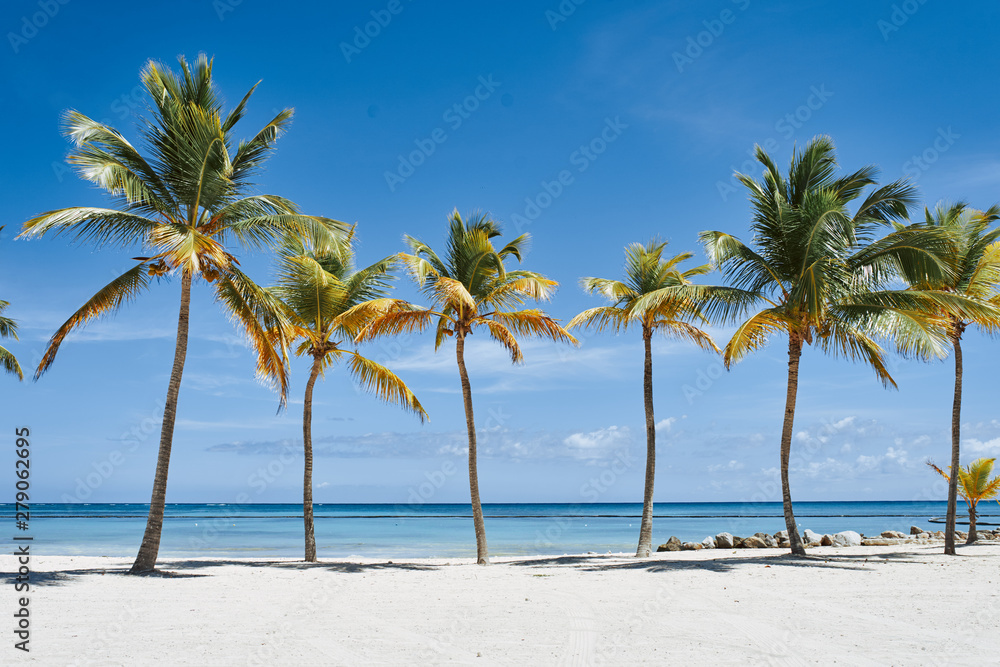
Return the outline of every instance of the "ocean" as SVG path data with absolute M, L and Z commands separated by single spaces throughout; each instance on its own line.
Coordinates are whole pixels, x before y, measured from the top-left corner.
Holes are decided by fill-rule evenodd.
M 448 557 L 475 557 L 475 540 L 469 504 L 316 504 L 315 511 L 317 549 L 321 559 L 354 556 L 381 558 Z M 635 552 L 642 504 L 484 504 L 485 523 L 491 556 L 512 556 L 597 552 Z M 160 553 L 161 557 L 302 557 L 303 547 L 301 504 L 167 504 Z M 79 504 L 31 504 L 30 533 L 33 554 L 134 557 L 142 538 L 148 504 Z M 659 503 L 655 505 L 654 548 L 674 534 L 683 541 L 697 541 L 723 531 L 742 536 L 762 531 L 772 534 L 784 528 L 781 503 Z M 945 502 L 801 502 L 794 505 L 799 528 L 827 534 L 849 529 L 872 536 L 889 529 L 908 533 L 911 524 L 938 531 L 944 527 L 927 520 L 945 515 Z M 1000 508 L 991 504 L 981 507 L 980 525 L 1000 525 Z M 13 504 L 0 504 L 0 523 L 6 523 L 9 533 L 16 533 Z M 959 520 L 967 519 L 964 502 L 959 503 Z

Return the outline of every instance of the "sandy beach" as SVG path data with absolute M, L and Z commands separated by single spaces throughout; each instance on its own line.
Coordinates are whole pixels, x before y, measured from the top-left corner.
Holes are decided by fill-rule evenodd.
M 939 544 L 812 549 L 808 559 L 796 559 L 777 549 L 659 553 L 645 561 L 624 554 L 495 559 L 490 567 L 475 566 L 470 559 L 373 560 L 360 558 L 308 564 L 287 560 L 216 559 L 160 561 L 165 575 L 124 577 L 129 559 L 98 557 L 36 557 L 31 560 L 31 654 L 15 650 L 8 630 L 2 664 L 77 665 L 203 665 L 530 664 L 575 665 L 640 663 L 914 665 L 990 664 L 1000 653 L 1000 544 L 962 546 L 958 557 L 944 557 Z M 14 557 L 5 554 L 0 564 L 8 591 L 13 591 Z M 15 602 L 13 594 L 5 596 L 7 619 Z

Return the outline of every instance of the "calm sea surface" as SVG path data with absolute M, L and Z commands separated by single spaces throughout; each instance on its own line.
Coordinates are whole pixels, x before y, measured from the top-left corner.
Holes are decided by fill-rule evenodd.
M 455 504 L 398 505 L 384 504 L 321 504 L 315 506 L 317 547 L 321 558 L 356 556 L 377 557 L 474 557 L 475 545 L 470 506 Z M 488 504 L 483 506 L 491 555 L 519 555 L 635 551 L 642 504 Z M 160 551 L 163 557 L 223 556 L 258 557 L 301 557 L 303 548 L 301 505 L 288 504 L 168 504 Z M 142 537 L 148 505 L 140 504 L 32 504 L 29 533 L 34 537 L 32 551 L 36 554 L 134 556 Z M 760 531 L 773 533 L 784 528 L 781 503 L 660 503 L 655 506 L 654 545 L 665 542 L 671 535 L 694 542 L 723 531 L 743 536 Z M 808 528 L 824 534 L 851 529 L 871 536 L 890 529 L 908 532 L 911 524 L 935 530 L 944 528 L 927 520 L 945 515 L 945 502 L 802 502 L 794 505 L 800 530 Z M 16 534 L 13 505 L 0 503 L 0 520 L 9 534 Z M 981 523 L 1000 524 L 1000 508 L 991 504 L 981 509 Z M 960 518 L 964 518 L 964 503 L 960 503 Z

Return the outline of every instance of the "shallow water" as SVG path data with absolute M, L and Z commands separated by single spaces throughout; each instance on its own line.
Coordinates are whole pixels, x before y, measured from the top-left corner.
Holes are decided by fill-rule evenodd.
M 317 547 L 321 557 L 472 557 L 476 553 L 470 506 L 457 504 L 398 505 L 385 504 L 321 504 L 315 506 Z M 563 553 L 634 551 L 638 533 L 642 504 L 486 504 L 484 510 L 490 553 L 497 556 Z M 160 553 L 163 557 L 224 556 L 296 557 L 302 554 L 303 529 L 300 506 L 289 504 L 171 504 L 167 507 Z M 141 542 L 148 504 L 82 504 L 33 504 L 30 526 L 35 554 L 133 556 Z M 784 528 L 781 503 L 660 503 L 655 506 L 654 545 L 664 542 L 672 535 L 694 542 L 723 531 L 743 536 L 761 531 L 773 533 Z M 936 531 L 944 526 L 928 522 L 928 518 L 945 516 L 945 502 L 802 502 L 795 505 L 798 526 L 826 534 L 850 529 L 870 536 L 891 529 L 908 533 L 912 524 Z M 13 528 L 13 505 L 0 505 L 0 518 Z M 993 507 L 981 516 L 982 522 L 1000 523 Z

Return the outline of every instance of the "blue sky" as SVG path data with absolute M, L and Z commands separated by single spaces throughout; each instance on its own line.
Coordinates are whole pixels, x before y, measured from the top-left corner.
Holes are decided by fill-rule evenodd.
M 577 287 L 580 276 L 618 277 L 626 244 L 659 235 L 673 252 L 700 251 L 695 235 L 706 228 L 747 236 L 750 207 L 731 179 L 734 168 L 760 174 L 748 155 L 757 142 L 786 164 L 794 147 L 821 133 L 833 136 L 842 166 L 880 165 L 883 183 L 907 175 L 918 185 L 925 203 L 962 200 L 982 209 L 1000 199 L 1000 140 L 993 121 L 1000 57 L 992 45 L 999 8 L 992 3 L 890 2 L 556 2 L 305 2 L 278 6 L 253 0 L 184 0 L 165 5 L 11 0 L 0 9 L 4 125 L 9 129 L 0 246 L 0 293 L 21 325 L 21 341 L 9 344 L 26 367 L 35 365 L 51 333 L 96 290 L 129 265 L 135 249 L 95 249 L 58 236 L 29 242 L 12 240 L 24 219 L 64 205 L 106 205 L 106 197 L 67 170 L 59 114 L 71 107 L 135 135 L 134 122 L 144 105 L 137 77 L 146 60 L 214 55 L 216 82 L 230 104 L 261 80 L 238 134 L 249 136 L 283 107 L 296 107 L 295 121 L 259 180 L 259 190 L 289 197 L 309 212 L 358 223 L 361 263 L 401 251 L 404 232 L 440 245 L 451 209 L 491 211 L 511 233 L 530 231 L 534 241 L 523 265 L 560 281 L 560 291 L 546 309 L 564 321 L 598 302 Z M 583 335 L 579 350 L 530 341 L 524 366 L 512 367 L 500 349 L 475 336 L 467 352 L 481 442 L 480 479 L 483 501 L 641 502 L 644 451 L 640 343 L 636 335 Z M 176 324 L 179 281 L 158 284 L 143 300 L 71 337 L 40 382 L 2 380 L 0 423 L 12 439 L 15 425 L 32 427 L 34 501 L 148 502 Z M 944 498 L 924 460 L 948 461 L 952 362 L 895 364 L 899 391 L 884 391 L 870 370 L 808 351 L 803 358 L 792 468 L 792 496 L 800 500 Z M 464 423 L 453 347 L 434 353 L 430 336 L 411 336 L 365 348 L 407 380 L 432 416 L 428 424 L 357 391 L 343 372 L 334 371 L 317 387 L 314 424 L 317 502 L 466 502 Z M 301 401 L 306 365 L 293 364 L 290 409 L 276 415 L 277 398 L 253 378 L 253 358 L 203 286 L 194 291 L 191 341 L 181 393 L 168 496 L 170 502 L 227 502 L 244 493 L 263 503 L 301 500 Z M 662 339 L 654 347 L 658 501 L 779 500 L 776 474 L 786 372 L 783 340 L 726 372 L 714 356 Z M 995 341 L 968 334 L 963 444 L 966 457 L 1000 454 L 1000 428 L 990 381 L 996 371 Z M 242 253 L 243 266 L 262 283 L 272 280 L 269 257 Z M 413 287 L 400 279 L 397 295 L 421 302 Z

